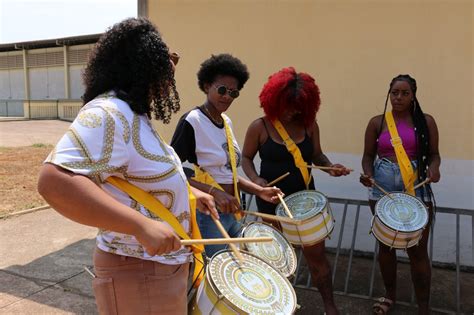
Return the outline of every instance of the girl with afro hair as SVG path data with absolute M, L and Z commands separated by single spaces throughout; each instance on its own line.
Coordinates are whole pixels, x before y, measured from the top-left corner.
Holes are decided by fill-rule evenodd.
M 320 91 L 314 80 L 309 74 L 295 71 L 292 66 L 281 70 L 269 77 L 260 94 L 260 100 L 265 116 L 257 119 L 250 124 L 246 134 L 242 155 L 242 162 L 243 170 L 250 180 L 259 185 L 264 186 L 269 182 L 288 172 L 291 174 L 277 183 L 278 187 L 287 195 L 306 189 L 314 189 L 314 181 L 309 171 L 305 174 L 296 166 L 294 157 L 287 149 L 278 129 L 283 128 L 295 144 L 306 165 L 333 166 L 335 169 L 325 171 L 332 176 L 348 175 L 350 171 L 340 164 L 332 164 L 321 149 L 319 128 L 315 118 L 320 105 Z M 313 282 L 320 292 L 324 303 L 326 314 L 337 314 L 337 309 L 334 303 L 329 263 L 325 255 L 325 245 L 324 241 L 315 245 L 302 248 L 311 272 Z M 260 212 L 275 214 L 275 205 L 267 202 L 257 197 L 257 205 Z M 261 160 L 260 174 L 257 173 L 253 160 L 258 151 Z
M 174 134 L 171 143 L 182 162 L 187 161 L 195 165 L 194 170 L 194 177 L 190 178 L 191 185 L 212 195 L 220 212 L 220 220 L 229 236 L 236 237 L 240 231 L 239 213 L 241 209 L 240 200 L 240 189 L 258 196 L 268 202 L 277 202 L 278 198 L 277 193 L 282 193 L 279 189 L 271 187 L 261 187 L 238 175 L 235 169 L 240 166 L 241 156 L 239 147 L 232 130 L 232 121 L 225 113 L 239 95 L 241 90 L 249 77 L 247 67 L 237 58 L 229 54 L 221 54 L 212 56 L 203 62 L 197 74 L 199 87 L 205 94 L 204 103 L 196 107 L 181 117 Z M 218 238 L 223 237 L 211 217 L 198 213 L 198 222 L 203 238 Z M 206 245 L 206 254 L 210 257 L 219 250 L 224 249 L 226 245 Z
M 85 90 L 83 107 L 65 135 L 52 151 L 41 170 L 38 186 L 38 190 L 45 200 L 61 214 L 79 223 L 99 228 L 93 259 L 96 276 L 92 282 L 99 314 L 187 314 L 187 287 L 189 268 L 192 253 L 189 248 L 181 246 L 180 240 L 171 226 L 160 220 L 153 207 L 145 207 L 117 186 L 117 182 L 124 184 L 130 183 L 154 196 L 181 224 L 184 233 L 191 233 L 191 219 L 194 213 L 181 163 L 169 145 L 165 144 L 149 120 L 153 113 L 158 120 L 168 123 L 171 114 L 179 110 L 179 99 L 175 87 L 173 58 L 176 63 L 176 55 L 170 54 L 167 46 L 154 26 L 144 18 L 123 20 L 102 35 L 91 54 L 84 74 Z M 204 211 L 217 213 L 211 196 L 194 189 L 199 208 Z

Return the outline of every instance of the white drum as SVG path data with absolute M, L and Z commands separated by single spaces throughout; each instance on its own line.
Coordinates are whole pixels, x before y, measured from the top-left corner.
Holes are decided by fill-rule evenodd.
M 241 267 L 229 250 L 223 250 L 213 255 L 206 268 L 206 275 L 199 287 L 193 304 L 189 310 L 189 314 L 195 315 L 200 314 L 275 314 L 282 315 L 294 313 L 297 305 L 295 291 L 287 279 L 279 272 L 270 265 L 254 255 L 246 252 L 241 252 L 244 258 L 244 263 Z
M 400 192 L 396 192 L 384 196 L 378 200 L 375 206 L 375 212 L 372 220 L 371 231 L 376 238 L 385 245 L 395 248 L 404 249 L 417 245 L 422 236 L 423 229 L 428 225 L 429 218 L 427 209 L 422 201 L 415 197 L 405 193 Z
M 320 192 L 313 190 L 303 190 L 287 196 L 284 199 L 294 219 L 301 221 L 299 225 L 293 225 L 288 223 L 282 222 L 281 223 L 283 233 L 292 244 L 306 246 L 310 246 L 318 243 L 329 237 L 334 227 L 335 221 L 327 197 Z M 288 217 L 281 203 L 276 208 L 276 215 Z
M 241 237 L 269 237 L 273 238 L 273 242 L 255 243 L 244 243 L 241 247 L 251 253 L 259 257 L 281 272 L 287 278 L 294 275 L 297 267 L 297 256 L 292 246 L 284 236 L 279 231 L 269 224 L 258 222 L 251 222 L 244 226 L 241 233 Z

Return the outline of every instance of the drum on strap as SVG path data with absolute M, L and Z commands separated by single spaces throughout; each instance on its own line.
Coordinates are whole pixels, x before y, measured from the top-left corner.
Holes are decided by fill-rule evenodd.
M 266 223 L 256 222 L 251 222 L 243 227 L 241 234 L 242 237 L 273 237 L 273 242 L 257 243 L 244 243 L 242 246 L 245 250 L 257 256 L 265 261 L 281 272 L 286 278 L 293 276 L 297 267 L 297 256 L 292 246 L 284 236 L 276 229 L 272 226 Z
M 206 268 L 206 275 L 198 289 L 194 303 L 189 310 L 189 314 L 195 315 L 200 314 L 274 314 L 282 315 L 295 313 L 296 308 L 296 294 L 290 283 L 283 275 L 270 265 L 254 255 L 246 252 L 241 252 L 245 261 L 241 267 L 230 250 L 223 250 L 215 254 L 210 260 Z
M 427 209 L 423 202 L 417 198 L 408 194 L 399 192 L 395 192 L 384 196 L 378 200 L 375 206 L 375 211 L 371 225 L 371 231 L 378 240 L 384 244 L 393 248 L 404 249 L 417 245 L 422 236 L 423 230 L 428 223 L 429 218 Z
M 287 196 L 284 199 L 295 220 L 300 220 L 301 224 L 297 225 L 281 222 L 282 230 L 289 242 L 296 245 L 309 246 L 319 243 L 329 236 L 333 229 L 335 221 L 331 210 L 329 202 L 326 196 L 320 192 L 313 190 L 303 190 Z M 275 211 L 278 216 L 287 216 L 282 204 L 280 202 Z

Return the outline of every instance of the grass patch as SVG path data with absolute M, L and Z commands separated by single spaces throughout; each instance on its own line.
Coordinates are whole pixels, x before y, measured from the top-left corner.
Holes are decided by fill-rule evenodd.
M 27 147 L 4 147 L 0 148 L 0 214 L 4 214 L 16 211 L 24 210 L 40 206 L 47 204 L 37 191 L 37 186 L 38 174 L 43 162 L 54 146 L 41 144 L 40 146 L 35 145 Z

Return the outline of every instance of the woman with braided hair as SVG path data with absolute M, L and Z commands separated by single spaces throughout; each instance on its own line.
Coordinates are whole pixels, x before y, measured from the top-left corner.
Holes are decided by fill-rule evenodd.
M 143 18 L 131 18 L 118 23 L 101 36 L 90 57 L 84 75 L 85 90 L 83 107 L 65 135 L 51 152 L 42 168 L 37 188 L 45 200 L 61 214 L 79 223 L 99 228 L 93 259 L 95 275 L 93 286 L 99 314 L 187 314 L 187 290 L 189 266 L 193 253 L 189 248 L 181 246 L 180 239 L 198 233 L 195 217 L 195 205 L 203 212 L 217 214 L 212 196 L 190 188 L 179 159 L 171 147 L 164 142 L 151 123 L 151 116 L 167 124 L 171 115 L 180 109 L 174 78 L 174 64 L 177 56 L 170 53 L 160 34 L 148 20 Z
M 432 190 L 429 184 L 414 190 L 414 186 L 417 182 L 421 183 L 427 179 L 435 183 L 440 180 L 440 157 L 438 149 L 438 131 L 436 123 L 433 117 L 423 112 L 416 96 L 417 88 L 416 80 L 408 75 L 399 75 L 391 81 L 385 104 L 384 114 L 373 117 L 368 124 L 365 135 L 365 144 L 362 162 L 362 166 L 364 173 L 360 178 L 360 182 L 365 186 L 369 187 L 369 202 L 372 213 L 374 212 L 376 201 L 384 195 L 377 187 L 373 187 L 375 182 L 388 192 L 410 190 L 428 206 L 429 216 L 429 222 L 418 245 L 407 249 L 411 267 L 411 273 L 417 299 L 419 314 L 428 314 L 430 293 L 431 269 L 427 248 L 430 226 L 433 219 L 435 202 Z M 378 258 L 386 292 L 373 307 L 374 314 L 386 314 L 396 300 L 397 259 L 395 250 L 379 242 L 379 253 Z M 399 166 L 399 162 L 392 143 L 396 143 L 391 138 L 391 132 L 387 126 L 393 120 L 406 154 L 411 162 L 412 170 L 411 182 L 407 180 Z M 392 110 L 387 112 L 387 105 L 389 97 L 392 105 Z

